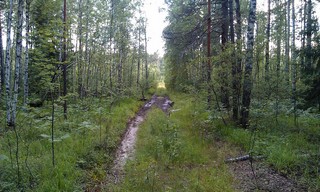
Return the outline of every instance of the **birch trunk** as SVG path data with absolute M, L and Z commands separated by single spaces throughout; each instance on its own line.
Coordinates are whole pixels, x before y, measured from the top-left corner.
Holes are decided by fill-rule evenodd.
M 4 78 L 5 80 L 4 71 L 4 59 L 3 52 L 2 35 L 2 25 L 1 18 L 0 20 L 0 104 L 1 102 L 2 91 L 2 87 L 4 84 Z M 0 18 L 2 17 L 2 10 L 0 10 Z
M 79 47 L 78 62 L 78 87 L 79 97 L 82 98 L 83 98 L 83 80 L 82 75 L 83 75 L 82 58 L 82 39 L 82 0 L 79 0 L 78 5 L 79 10 L 78 32 Z
M 24 2 L 23 0 L 19 0 L 18 3 L 18 23 L 16 37 L 16 52 L 15 67 L 14 86 L 14 93 L 12 105 L 12 116 L 10 122 L 13 125 L 15 125 L 16 119 L 18 94 L 19 89 L 20 69 L 22 57 L 22 38 L 23 18 L 23 10 Z
M 270 57 L 270 43 L 269 45 L 270 39 L 271 23 L 271 0 L 268 0 L 268 10 L 267 23 L 266 36 L 267 34 L 266 45 L 265 62 L 265 80 L 268 81 L 269 81 L 269 73 Z
M 147 88 L 149 87 L 148 82 L 148 74 L 149 76 L 148 71 L 148 59 L 147 44 L 147 40 L 148 42 L 147 37 L 147 24 L 145 21 L 144 25 L 145 45 L 145 72 L 146 84 L 146 88 Z
M 208 108 L 211 108 L 212 96 L 211 78 L 211 73 L 212 69 L 211 62 L 211 0 L 208 0 L 208 10 L 207 27 L 207 70 L 207 92 L 208 90 L 207 100 Z
M 292 56 L 292 101 L 294 112 L 294 120 L 295 126 L 297 123 L 297 111 L 296 113 L 297 106 L 296 89 L 297 73 L 296 60 L 295 39 L 296 41 L 295 36 L 295 9 L 294 0 L 290 0 L 292 1 L 292 50 L 291 48 Z
M 287 3 L 287 18 L 286 35 L 286 45 L 285 50 L 286 54 L 285 71 L 285 76 L 286 82 L 289 86 L 289 68 L 290 56 L 289 51 L 290 53 L 290 6 L 291 0 L 288 0 Z
M 63 68 L 63 96 L 66 97 L 67 93 L 67 66 L 66 62 L 67 56 L 67 43 L 66 39 L 67 35 L 67 25 L 66 21 L 67 17 L 67 7 L 66 0 L 64 0 L 63 17 L 63 55 L 62 60 Z M 64 102 L 63 106 L 64 110 L 64 118 L 67 119 L 67 102 L 66 98 L 64 98 Z
M 7 29 L 7 34 L 6 53 L 6 61 L 5 65 L 6 65 L 5 71 L 6 91 L 6 103 L 7 113 L 6 115 L 7 125 L 11 126 L 11 86 L 10 82 L 11 76 L 11 52 L 10 54 L 11 46 L 11 28 L 12 20 L 13 4 L 13 0 L 10 0 L 10 6 L 8 14 Z
M 242 102 L 241 117 L 241 122 L 242 126 L 246 128 L 248 126 L 249 120 L 249 110 L 251 99 L 251 93 L 253 84 L 252 79 L 253 56 L 254 40 L 254 27 L 256 19 L 256 0 L 250 0 L 250 4 L 247 33 L 247 50 L 246 54 L 245 71 L 244 77 L 243 92 Z
M 28 77 L 29 53 L 29 41 L 30 23 L 30 14 L 29 16 L 30 8 L 30 4 L 31 4 L 30 0 L 27 0 L 26 3 L 26 38 L 25 58 L 24 71 L 24 79 L 23 77 L 24 83 L 23 81 L 24 87 L 24 99 L 23 101 L 24 105 L 27 105 L 28 101 L 29 90 L 28 81 Z

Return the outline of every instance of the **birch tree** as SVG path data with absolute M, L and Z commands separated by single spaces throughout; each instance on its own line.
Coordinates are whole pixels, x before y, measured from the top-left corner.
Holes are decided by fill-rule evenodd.
M 20 75 L 20 70 L 22 58 L 22 40 L 23 20 L 23 14 L 24 2 L 23 0 L 19 0 L 18 3 L 18 15 L 17 13 L 18 22 L 16 38 L 16 52 L 15 67 L 14 86 L 14 92 L 12 106 L 12 116 L 10 121 L 10 125 L 11 123 L 14 127 L 16 120 L 17 107 L 18 97 L 19 83 Z
M 66 62 L 67 56 L 67 39 L 66 41 L 67 33 L 67 7 L 66 0 L 64 0 L 63 7 L 63 55 L 62 59 L 63 71 L 63 96 L 66 97 L 67 95 L 67 66 Z M 64 102 L 63 106 L 64 110 L 64 118 L 67 119 L 67 102 L 66 98 L 64 98 Z
M 23 82 L 24 88 L 24 97 L 23 102 L 25 106 L 28 102 L 29 88 L 28 76 L 29 60 L 29 46 L 30 42 L 29 41 L 30 23 L 30 5 L 32 0 L 26 0 L 26 32 L 25 37 L 26 41 L 25 54 L 24 73 L 24 79 L 23 77 L 24 83 Z
M 267 17 L 267 21 L 266 38 L 266 43 L 265 60 L 265 80 L 268 81 L 269 81 L 269 73 L 270 57 L 270 39 L 271 23 L 271 0 L 268 0 L 268 6 Z
M 297 118 L 297 100 L 296 87 L 297 75 L 296 58 L 296 52 L 295 39 L 296 41 L 295 32 L 296 34 L 295 29 L 296 24 L 295 21 L 296 18 L 295 13 L 295 1 L 293 0 L 291 0 L 292 6 L 292 46 L 291 50 L 292 58 L 292 62 L 291 60 L 292 66 L 292 101 L 294 113 L 294 122 L 296 126 L 297 120 L 296 122 Z
M 1 21 L 2 13 L 2 6 L 0 3 L 0 105 L 2 102 L 1 103 L 2 93 L 2 87 L 4 83 L 4 62 L 3 49 L 2 38 L 3 40 L 2 35 L 2 19 Z
M 242 63 L 242 58 L 241 54 L 242 50 L 242 24 L 240 6 L 240 0 L 235 0 L 236 21 L 236 25 L 235 27 L 237 40 L 236 41 L 236 61 L 233 78 L 233 93 L 234 91 L 233 98 L 233 118 L 234 120 L 238 120 L 240 104 L 241 75 Z
M 10 52 L 11 46 L 11 26 L 12 22 L 13 4 L 13 0 L 10 0 L 9 5 L 8 17 L 7 24 L 7 32 L 6 51 L 5 75 L 6 81 L 6 102 L 7 116 L 6 114 L 7 125 L 11 126 L 11 91 L 10 87 L 11 87 L 10 81 L 11 77 L 11 56 Z
M 249 122 L 249 111 L 251 99 L 251 93 L 253 84 L 252 79 L 253 56 L 254 40 L 254 27 L 256 19 L 256 0 L 252 0 L 250 1 L 249 12 L 248 22 L 247 35 L 247 47 L 245 65 L 244 79 L 243 86 L 242 108 L 241 111 L 241 123 L 243 127 L 247 127 Z

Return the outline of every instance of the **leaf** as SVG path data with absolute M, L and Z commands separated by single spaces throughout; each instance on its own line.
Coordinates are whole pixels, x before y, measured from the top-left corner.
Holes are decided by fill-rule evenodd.
M 6 155 L 0 154 L 0 161 L 6 160 L 10 160 L 9 159 Z

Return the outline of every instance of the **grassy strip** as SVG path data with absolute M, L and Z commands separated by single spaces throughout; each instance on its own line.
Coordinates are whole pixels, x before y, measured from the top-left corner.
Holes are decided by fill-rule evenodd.
M 19 150 L 20 174 L 21 175 L 20 186 L 17 186 L 17 166 L 15 162 L 16 157 L 15 136 L 13 132 L 6 132 L 0 139 L 0 191 L 77 191 L 82 191 L 89 181 L 96 181 L 105 179 L 105 166 L 110 165 L 113 160 L 113 154 L 118 144 L 125 129 L 128 119 L 134 116 L 142 102 L 132 99 L 123 99 L 117 102 L 110 112 L 110 104 L 109 100 L 87 99 L 77 103 L 69 104 L 68 121 L 63 120 L 62 106 L 56 104 L 55 131 L 55 167 L 52 166 L 51 143 L 50 139 L 51 131 L 51 109 L 50 105 L 39 108 L 33 108 L 29 109 L 28 113 L 20 113 L 18 118 Z
M 199 116 L 198 110 L 204 109 L 202 104 L 197 103 L 187 95 L 171 95 L 171 99 L 175 102 L 175 108 L 177 111 L 173 112 L 169 118 L 163 112 L 158 109 L 154 109 L 148 114 L 146 119 L 139 129 L 136 150 L 136 159 L 128 162 L 126 166 L 126 175 L 124 181 L 119 185 L 113 187 L 110 191 L 225 191 L 233 191 L 232 185 L 232 178 L 223 162 L 224 154 L 230 149 L 224 148 L 220 148 L 212 141 L 207 140 L 203 134 L 200 123 L 202 120 Z

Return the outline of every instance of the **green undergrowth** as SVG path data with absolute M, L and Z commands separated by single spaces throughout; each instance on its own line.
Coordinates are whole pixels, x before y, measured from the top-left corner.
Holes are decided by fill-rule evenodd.
M 297 125 L 294 125 L 294 121 L 291 114 L 282 113 L 276 118 L 274 114 L 261 113 L 257 113 L 258 109 L 252 108 L 251 119 L 252 119 L 250 128 L 246 129 L 239 128 L 231 124 L 225 126 L 220 119 L 212 119 L 208 121 L 209 133 L 208 135 L 213 134 L 218 138 L 241 147 L 244 150 L 254 156 L 261 155 L 265 157 L 264 162 L 271 166 L 282 174 L 294 179 L 304 186 L 310 191 L 320 191 L 320 152 L 319 148 L 320 144 L 320 120 L 319 115 L 305 112 L 300 114 Z
M 82 191 L 96 181 L 105 179 L 106 174 L 105 169 L 112 163 L 114 153 L 125 130 L 128 119 L 134 116 L 142 103 L 135 99 L 124 98 L 112 103 L 112 109 L 110 100 L 106 99 L 99 99 L 90 98 L 68 104 L 68 119 L 64 121 L 62 105 L 58 102 L 55 105 L 54 137 L 55 166 L 53 166 L 52 161 L 51 122 L 51 104 L 47 103 L 44 107 L 38 108 L 29 108 L 24 112 L 18 113 L 18 120 L 16 128 L 19 140 L 19 150 L 17 154 L 16 137 L 14 131 L 10 130 L 3 133 L 0 137 L 0 191 Z M 18 153 L 19 173 L 18 179 L 18 168 L 16 158 Z
M 171 94 L 169 98 L 175 102 L 170 117 L 166 116 L 160 109 L 154 108 L 149 112 L 143 124 L 139 128 L 136 146 L 136 152 L 135 159 L 128 162 L 125 167 L 126 176 L 121 184 L 112 186 L 108 191 L 190 191 L 224 191 L 233 191 L 232 184 L 232 177 L 229 173 L 226 166 L 223 161 L 225 155 L 229 150 L 228 148 L 219 146 L 212 140 L 207 139 L 203 132 L 201 124 L 202 104 L 197 103 L 193 98 L 187 95 L 175 94 Z

